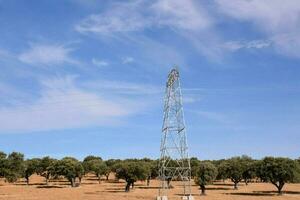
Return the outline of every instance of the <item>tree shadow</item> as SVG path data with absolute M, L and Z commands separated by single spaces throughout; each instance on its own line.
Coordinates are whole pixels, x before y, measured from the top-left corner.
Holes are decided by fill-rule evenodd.
M 232 186 L 233 188 L 234 184 L 228 183 L 213 183 L 213 185 L 220 186 Z M 240 184 L 239 183 L 239 185 L 240 185 Z
M 96 184 L 100 185 L 102 184 L 91 182 L 85 183 L 87 182 L 83 183 L 82 181 L 81 185 L 98 185 Z
M 278 191 L 254 191 L 252 192 L 256 193 L 271 194 L 278 195 Z M 282 194 L 300 194 L 300 191 L 282 191 Z
M 206 188 L 206 190 L 234 190 L 232 188 L 224 187 L 210 187 Z
M 102 191 L 97 191 L 93 192 L 86 192 L 83 194 L 94 195 L 100 195 L 98 194 L 104 192 Z
M 176 196 L 184 196 L 181 192 L 181 194 L 176 193 L 178 194 L 173 194 Z M 196 196 L 201 194 L 195 193 L 190 194 L 193 196 Z
M 40 186 L 37 186 L 37 188 L 49 189 L 54 188 L 64 188 L 66 187 L 55 185 L 44 185 Z
M 98 178 L 95 178 L 91 177 L 89 178 L 85 178 L 85 180 L 98 181 Z
M 16 183 L 13 185 L 18 186 L 32 186 L 41 185 L 45 185 L 45 183 L 28 183 L 30 184 L 24 183 Z
M 248 193 L 238 192 L 236 193 L 224 193 L 222 194 L 229 195 L 244 196 L 273 196 L 276 194 L 261 193 Z
M 119 184 L 123 184 L 125 182 L 121 182 L 117 180 L 108 180 L 107 183 L 112 183 Z
M 139 186 L 135 188 L 144 189 L 158 189 L 161 187 L 149 186 Z
M 125 193 L 125 190 L 106 190 L 102 192 L 115 193 Z

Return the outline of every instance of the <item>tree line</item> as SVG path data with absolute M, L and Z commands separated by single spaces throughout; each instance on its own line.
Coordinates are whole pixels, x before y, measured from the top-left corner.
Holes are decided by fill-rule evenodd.
M 101 183 L 101 178 L 105 177 L 108 181 L 110 173 L 114 173 L 116 180 L 121 179 L 125 181 L 125 192 L 130 191 L 136 181 L 145 181 L 149 187 L 151 179 L 159 178 L 158 169 L 159 160 L 154 160 L 146 158 L 140 159 L 124 159 L 126 160 L 114 159 L 104 160 L 100 157 L 91 155 L 86 157 L 81 161 L 71 157 L 65 157 L 61 159 L 55 159 L 48 156 L 41 158 L 24 159 L 24 154 L 17 152 L 13 152 L 8 155 L 0 151 L 0 178 L 5 178 L 6 181 L 12 183 L 17 181 L 23 177 L 29 185 L 31 175 L 36 174 L 45 178 L 45 184 L 48 185 L 49 179 L 54 180 L 58 178 L 63 177 L 69 181 L 72 187 L 79 186 L 83 177 L 91 172 L 98 178 L 98 182 Z M 300 182 L 300 159 L 294 160 L 288 158 L 274 157 L 266 157 L 260 160 L 256 160 L 246 156 L 241 156 L 228 159 L 214 160 L 207 160 L 201 161 L 194 157 L 190 159 L 191 167 L 191 174 L 194 181 L 200 187 L 201 194 L 205 195 L 206 186 L 218 180 L 223 181 L 228 180 L 232 181 L 234 189 L 238 189 L 238 184 L 243 181 L 246 185 L 251 182 L 267 182 L 272 184 L 278 189 L 278 194 L 282 194 L 282 189 L 286 183 L 296 183 Z M 166 178 L 170 184 L 172 176 Z M 172 163 L 176 166 L 174 160 Z

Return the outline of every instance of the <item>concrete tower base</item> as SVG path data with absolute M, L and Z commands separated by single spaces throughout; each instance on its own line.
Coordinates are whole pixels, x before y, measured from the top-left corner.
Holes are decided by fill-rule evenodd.
M 194 200 L 194 197 L 191 195 L 187 196 L 183 196 L 182 199 L 183 200 Z
M 155 200 L 168 200 L 168 197 L 166 196 L 157 196 L 157 199 Z

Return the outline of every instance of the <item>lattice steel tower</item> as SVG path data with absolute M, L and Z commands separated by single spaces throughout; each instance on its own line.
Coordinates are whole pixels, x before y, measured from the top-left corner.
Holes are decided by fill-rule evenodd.
M 181 88 L 180 87 L 179 72 L 177 68 L 171 70 L 168 76 L 166 87 L 164 103 L 164 115 L 163 122 L 161 143 L 160 152 L 161 152 L 159 166 L 159 175 L 161 186 L 159 192 L 158 200 L 167 200 L 167 191 L 170 185 L 169 185 L 172 180 L 180 180 L 183 184 L 183 199 L 194 199 L 191 195 L 191 170 L 189 157 L 188 152 L 187 140 L 186 135 L 186 130 L 183 111 L 182 100 Z

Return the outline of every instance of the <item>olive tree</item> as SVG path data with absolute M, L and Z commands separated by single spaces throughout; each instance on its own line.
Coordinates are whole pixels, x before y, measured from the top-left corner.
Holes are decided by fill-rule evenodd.
M 194 178 L 197 174 L 197 172 L 199 168 L 200 162 L 196 157 L 193 157 L 191 158 L 190 159 L 191 173 L 191 177 Z
M 254 160 L 250 157 L 246 156 L 242 156 L 241 159 L 243 171 L 242 174 L 243 179 L 246 185 L 248 185 L 248 182 L 256 176 L 256 168 L 255 164 L 256 164 Z
M 35 173 L 37 173 L 40 161 L 40 159 L 36 158 L 32 158 L 34 159 L 29 159 L 24 162 L 24 177 L 26 180 L 27 185 L 29 185 L 29 177 Z
M 227 174 L 227 169 L 226 160 L 222 159 L 224 160 L 220 160 L 220 162 L 218 162 L 215 164 L 217 167 L 218 174 L 217 175 L 216 179 L 219 180 L 223 180 L 223 182 L 227 179 L 228 175 Z
M 106 174 L 108 170 L 108 168 L 106 164 L 101 160 L 90 160 L 89 163 L 90 169 L 98 178 L 99 183 L 101 183 L 101 176 Z
M 5 174 L 6 164 L 7 160 L 6 159 L 7 155 L 3 152 L 0 151 L 0 178 L 3 178 Z
M 281 158 L 267 157 L 262 160 L 262 162 L 260 166 L 260 170 L 262 174 L 263 178 L 270 182 L 277 188 L 278 192 L 278 194 L 282 194 L 282 189 L 285 184 L 285 183 L 294 182 L 298 180 L 299 178 L 299 166 L 297 162 L 288 158 Z
M 126 161 L 128 162 L 123 162 L 118 164 L 116 167 L 116 176 L 118 179 L 122 179 L 126 181 L 125 191 L 128 192 L 130 191 L 130 186 L 134 187 L 134 182 L 136 182 L 138 180 L 146 180 L 150 170 L 148 166 L 142 163 L 135 162 L 131 161 L 130 162 Z
M 238 189 L 238 184 L 243 178 L 243 173 L 244 167 L 240 157 L 234 157 L 230 159 L 225 161 L 220 164 L 221 166 L 219 167 L 223 168 L 224 172 L 225 173 L 227 178 L 231 179 L 231 180 L 234 184 L 234 189 Z
M 81 173 L 82 175 L 84 171 L 84 169 L 82 165 L 77 159 L 70 157 L 66 157 L 62 159 L 54 162 L 53 162 L 50 168 L 50 172 L 52 176 L 62 176 L 66 178 L 70 183 L 72 187 L 75 187 L 76 185 L 76 177 L 80 178 L 79 177 Z
M 121 161 L 120 159 L 108 159 L 110 160 L 106 160 L 105 163 L 106 164 L 108 168 L 105 175 L 106 176 L 106 180 L 108 180 L 110 173 L 113 172 L 115 173 L 116 172 L 116 168 Z
M 159 167 L 158 163 L 159 161 L 157 160 L 153 160 L 155 161 L 150 161 L 146 163 L 148 165 L 149 169 L 149 173 L 147 179 L 147 186 L 150 186 L 150 180 L 155 178 L 159 176 Z
M 52 158 L 51 158 L 48 156 L 41 158 L 37 167 L 37 174 L 44 177 L 46 182 L 46 185 L 48 185 L 49 179 L 51 174 L 50 169 L 56 160 Z
M 91 161 L 96 160 L 102 161 L 102 158 L 97 156 L 90 155 L 86 157 L 85 157 L 82 163 L 82 164 L 84 168 L 85 173 L 89 173 L 92 172 L 91 167 Z
M 5 168 L 4 172 L 4 176 L 8 182 L 15 182 L 19 179 L 17 178 L 21 178 L 24 172 L 24 155 L 20 153 L 16 152 L 11 152 L 13 153 L 9 154 L 6 160 Z
M 209 184 L 213 183 L 214 179 L 215 180 L 218 173 L 217 174 L 217 169 L 212 163 L 208 162 L 200 162 L 198 168 L 198 169 L 196 173 L 195 178 L 194 180 L 196 184 L 200 186 L 201 191 L 201 195 L 205 195 L 205 186 Z

